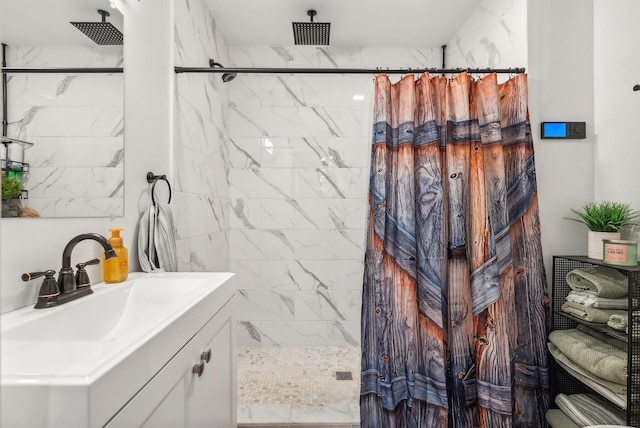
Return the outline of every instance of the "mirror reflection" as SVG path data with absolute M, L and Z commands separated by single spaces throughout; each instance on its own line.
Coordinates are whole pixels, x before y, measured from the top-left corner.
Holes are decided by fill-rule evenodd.
M 124 147 L 123 73 L 91 73 L 87 69 L 123 67 L 122 45 L 103 45 L 97 43 L 118 43 L 118 34 L 122 29 L 122 16 L 118 10 L 110 7 L 110 0 L 60 0 L 53 2 L 30 0 L 0 0 L 0 41 L 7 46 L 3 50 L 7 69 L 25 68 L 42 70 L 42 72 L 5 73 L 6 79 L 6 110 L 2 112 L 7 122 L 2 135 L 25 143 L 3 143 L 3 183 L 13 187 L 19 180 L 23 189 L 19 197 L 4 199 L 8 195 L 3 192 L 3 217 L 38 214 L 42 217 L 114 217 L 123 215 Z M 83 70 L 72 73 L 50 73 L 55 68 L 71 68 Z

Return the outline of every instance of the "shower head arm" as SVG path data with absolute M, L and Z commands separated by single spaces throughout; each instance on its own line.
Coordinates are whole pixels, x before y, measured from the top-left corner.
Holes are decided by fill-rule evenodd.
M 98 9 L 98 13 L 102 16 L 102 22 L 106 22 L 106 17 L 110 16 L 110 13 L 107 11 L 100 9 Z
M 307 11 L 307 14 L 310 18 L 310 22 L 313 23 L 314 16 L 318 15 L 316 14 L 318 13 L 314 10 L 312 9 Z
M 213 59 L 209 59 L 209 66 L 210 68 L 214 68 L 218 67 L 220 68 L 224 68 L 224 66 L 220 63 L 217 62 Z

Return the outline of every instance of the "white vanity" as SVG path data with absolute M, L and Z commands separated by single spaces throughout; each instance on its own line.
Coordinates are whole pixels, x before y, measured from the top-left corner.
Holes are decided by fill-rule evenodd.
M 93 286 L 93 294 L 58 307 L 43 309 L 25 308 L 2 316 L 0 323 L 0 358 L 2 380 L 0 426 L 49 428 L 132 427 L 214 427 L 227 428 L 236 426 L 236 387 L 234 299 L 236 288 L 232 273 L 162 273 L 154 274 L 132 273 L 127 281 L 115 285 L 99 284 Z

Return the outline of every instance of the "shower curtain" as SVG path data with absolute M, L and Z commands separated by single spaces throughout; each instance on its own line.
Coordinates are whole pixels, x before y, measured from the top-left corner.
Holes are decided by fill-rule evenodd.
M 549 325 L 548 300 L 541 249 L 534 159 L 527 104 L 527 76 L 522 73 L 499 85 L 495 73 L 476 81 L 464 72 L 454 77 L 406 76 L 393 85 L 385 74 L 376 77 L 373 139 L 362 312 L 361 421 L 362 428 L 421 427 L 546 427 L 544 415 L 549 405 L 549 377 L 546 342 Z

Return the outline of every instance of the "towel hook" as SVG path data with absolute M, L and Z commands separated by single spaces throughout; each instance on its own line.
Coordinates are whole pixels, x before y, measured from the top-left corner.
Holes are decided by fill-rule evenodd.
M 147 172 L 146 178 L 148 183 L 153 183 L 151 191 L 152 201 L 154 206 L 156 205 L 155 196 L 155 186 L 158 181 L 162 180 L 166 182 L 169 190 L 169 194 L 168 203 L 171 203 L 172 191 L 171 186 L 168 180 L 165 175 L 156 175 L 151 172 Z

